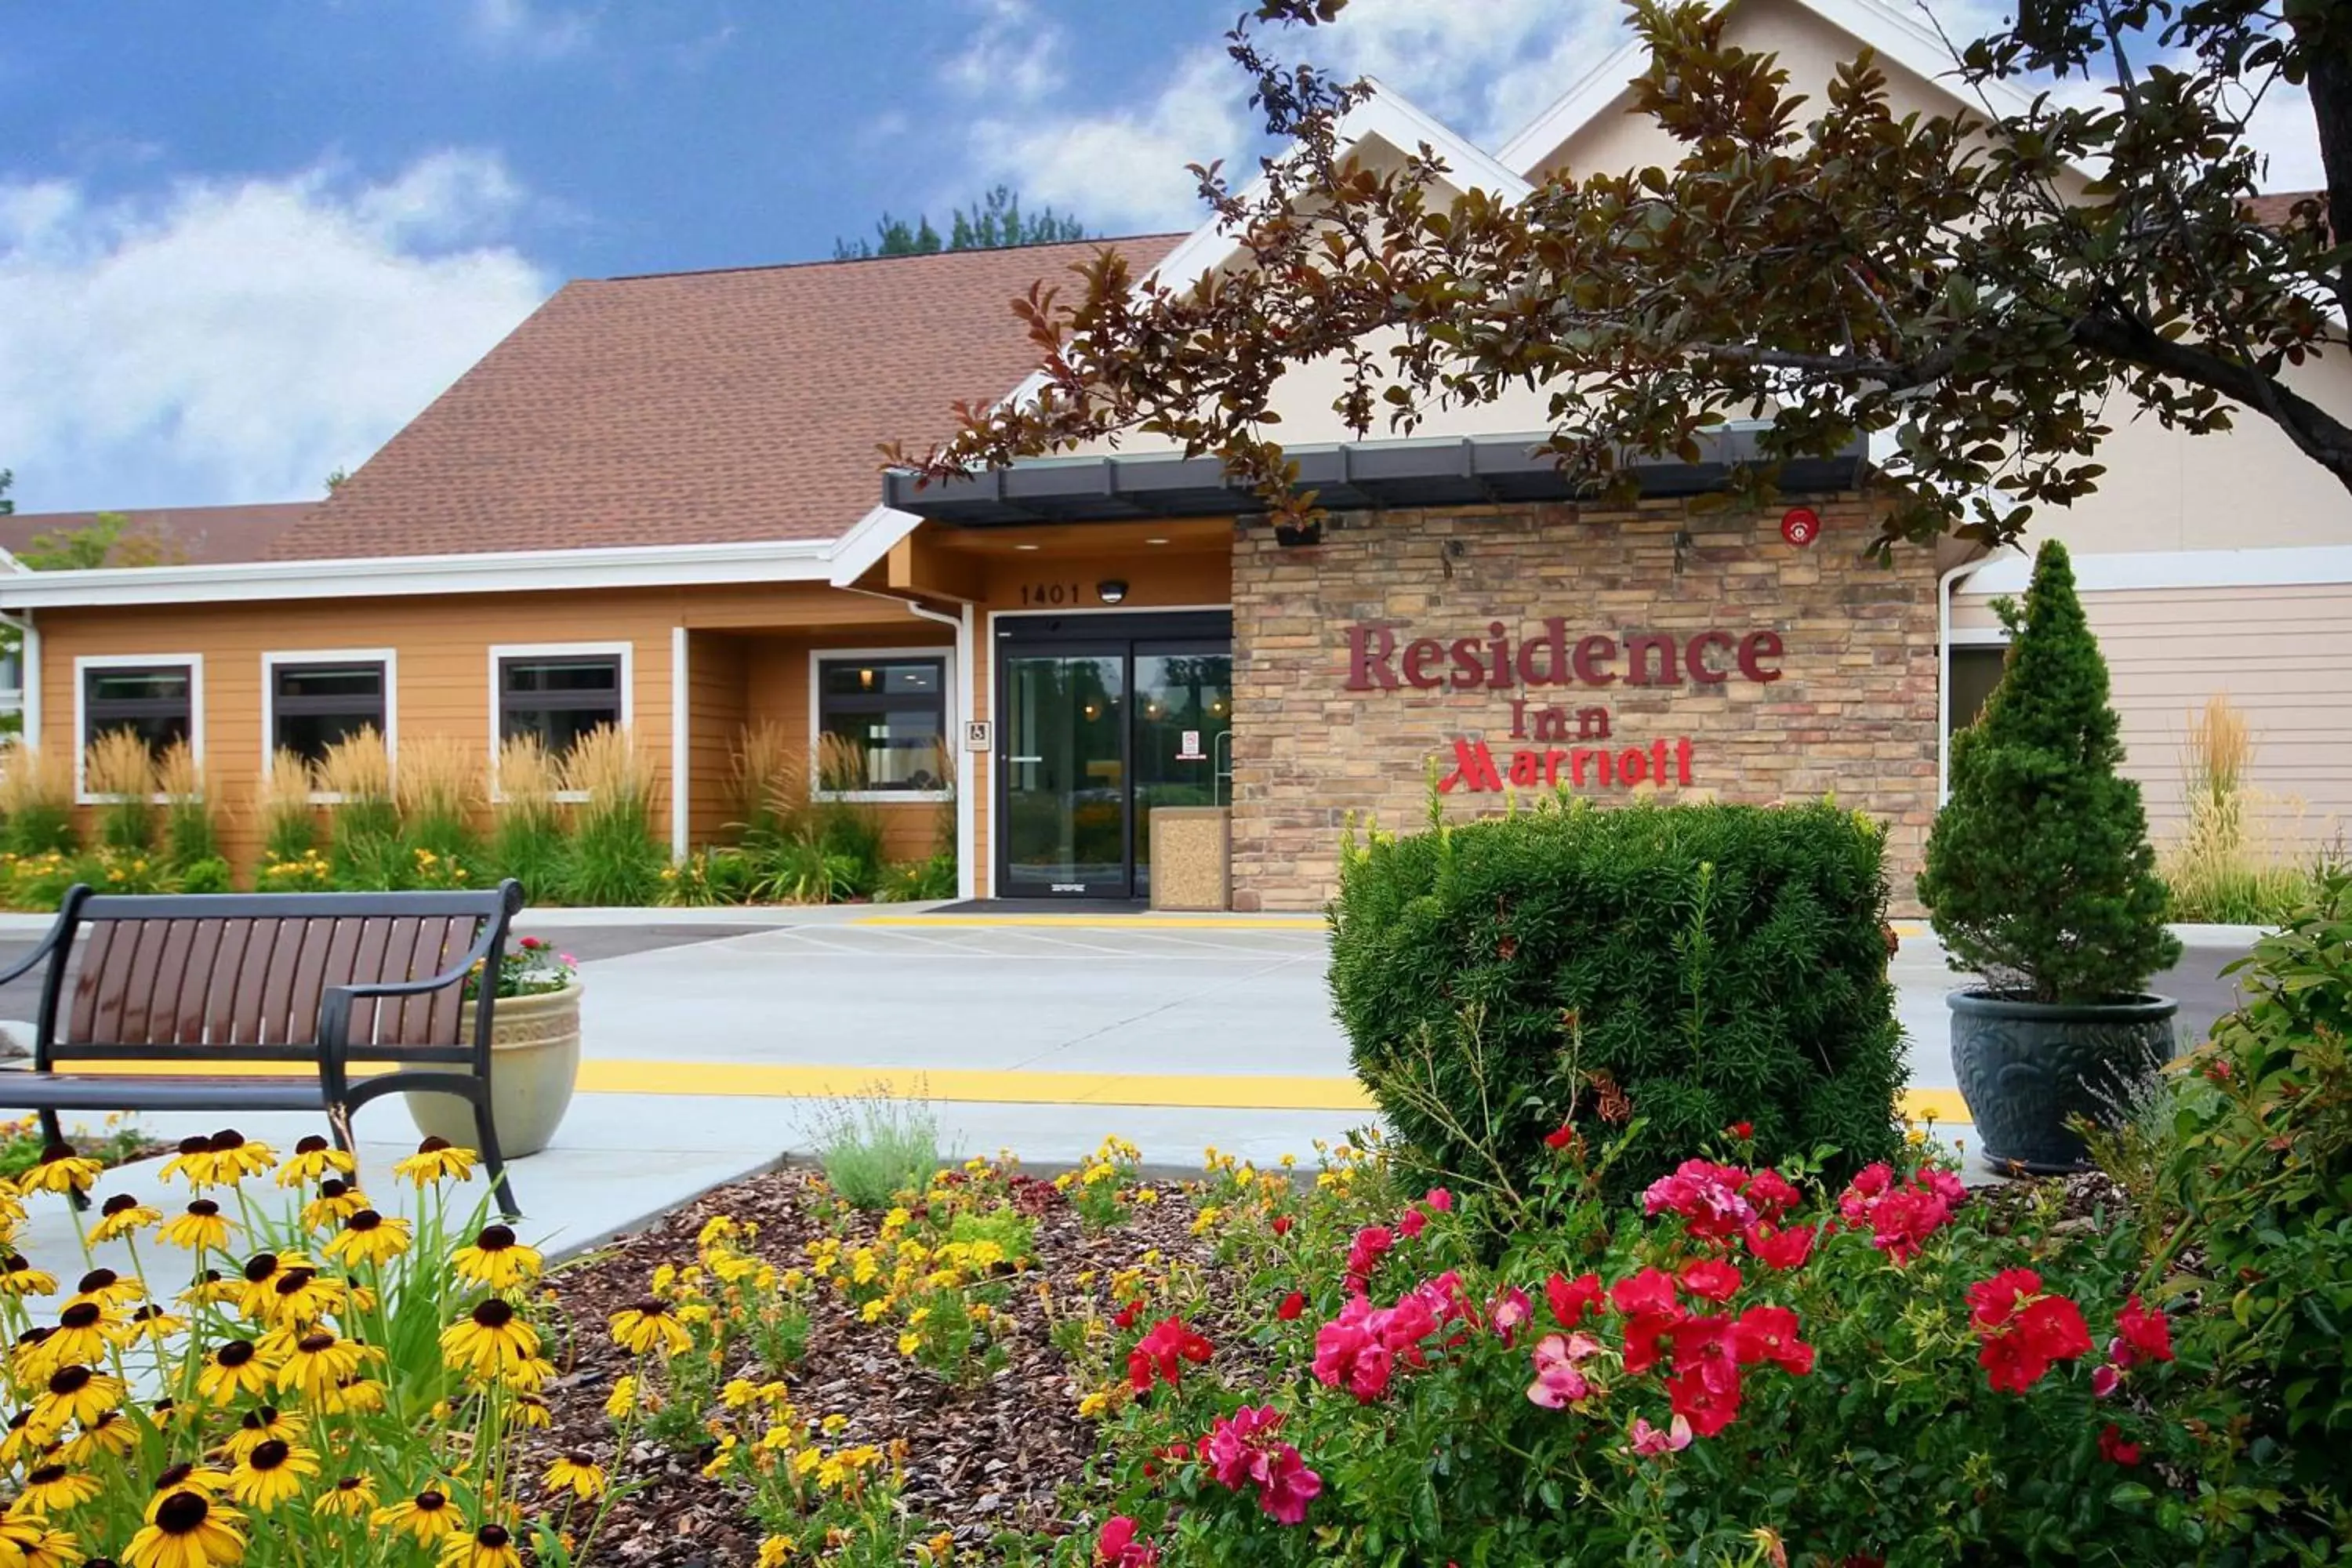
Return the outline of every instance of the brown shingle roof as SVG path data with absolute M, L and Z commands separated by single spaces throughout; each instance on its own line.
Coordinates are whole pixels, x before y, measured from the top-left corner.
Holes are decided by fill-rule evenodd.
M 2275 228 L 2284 227 L 2289 221 L 2297 204 L 2308 200 L 2319 202 L 2323 221 L 2326 215 L 2327 194 L 2325 190 L 2298 192 L 2268 193 L 2252 197 L 2243 204 L 2246 214 L 2262 226 Z
M 1040 278 L 1076 289 L 1067 270 L 1109 243 L 1142 271 L 1181 237 L 1155 236 L 1008 249 L 574 282 L 562 289 L 389 442 L 270 553 L 313 559 L 624 545 L 831 538 L 849 529 L 880 500 L 880 442 L 899 437 L 914 447 L 949 433 L 952 401 L 1000 398 L 1034 369 L 1039 357 L 1010 304 Z
M 272 544 L 320 503 L 309 501 L 124 510 L 130 520 L 124 537 L 157 545 L 162 564 L 234 563 L 267 559 Z M 0 517 L 0 547 L 16 555 L 27 549 L 36 534 L 79 531 L 98 522 L 100 511 L 26 513 Z

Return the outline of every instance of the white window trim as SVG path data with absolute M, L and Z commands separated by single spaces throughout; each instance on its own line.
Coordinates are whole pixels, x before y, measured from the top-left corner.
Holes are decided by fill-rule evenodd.
M 953 791 L 866 790 L 830 792 L 818 788 L 818 757 L 821 742 L 821 668 L 827 663 L 877 662 L 889 659 L 934 658 L 942 661 L 941 742 L 943 749 L 959 744 L 961 738 L 953 730 L 954 700 L 958 670 L 953 644 L 942 643 L 919 647 L 812 648 L 809 654 L 808 763 L 811 800 L 860 804 L 942 804 L 956 797 Z
M 266 652 L 261 655 L 262 725 L 260 777 L 266 782 L 273 776 L 275 755 L 275 672 L 282 665 L 380 663 L 383 666 L 383 723 L 382 734 L 389 763 L 397 776 L 397 653 L 393 647 L 372 648 L 308 649 Z M 343 800 L 340 792 L 312 790 L 309 795 L 313 805 L 338 805 Z
M 75 754 L 74 777 L 76 804 L 89 805 L 108 804 L 115 797 L 90 794 L 86 787 L 86 764 L 89 743 L 86 670 L 184 665 L 190 670 L 189 749 L 193 759 L 201 769 L 205 757 L 205 712 L 204 655 L 196 652 L 77 656 L 74 664 L 73 684 Z M 150 797 L 151 804 L 166 804 L 167 797 L 159 792 Z
M 501 742 L 502 714 L 499 672 L 502 660 L 518 658 L 619 656 L 619 724 L 625 734 L 634 734 L 634 642 L 625 641 L 563 642 L 490 645 L 488 648 L 487 676 L 488 698 L 488 743 L 490 774 L 490 798 L 494 804 L 504 799 L 496 776 Z M 584 792 L 559 789 L 554 798 L 564 804 L 580 804 L 586 800 Z

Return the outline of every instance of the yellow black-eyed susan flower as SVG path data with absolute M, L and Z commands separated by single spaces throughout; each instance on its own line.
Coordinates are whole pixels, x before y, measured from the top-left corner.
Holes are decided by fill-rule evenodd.
M 0 1258 L 0 1295 L 18 1298 L 52 1295 L 58 1291 L 58 1282 L 53 1275 L 34 1267 L 30 1261 L 22 1256 L 12 1252 Z
M 117 1342 L 127 1348 L 143 1339 L 160 1344 L 186 1327 L 186 1321 L 152 1302 L 136 1308 L 117 1331 Z
M 420 1545 L 431 1546 L 465 1529 L 464 1518 L 445 1492 L 436 1489 L 425 1489 L 407 1500 L 378 1509 L 371 1516 L 371 1523 L 380 1529 L 388 1529 L 408 1536 Z
M 339 1518 L 358 1518 L 372 1512 L 378 1507 L 377 1489 L 373 1479 L 365 1475 L 347 1475 L 338 1479 L 334 1486 L 314 1498 L 311 1506 L 314 1513 Z
M 273 1436 L 254 1446 L 238 1462 L 230 1474 L 229 1494 L 235 1501 L 266 1513 L 299 1495 L 304 1479 L 317 1476 L 320 1466 L 316 1456 L 307 1447 Z
M 554 1368 L 551 1363 L 542 1357 L 533 1356 L 507 1367 L 500 1379 L 507 1389 L 517 1392 L 536 1393 L 543 1389 L 554 1374 Z
M 276 1380 L 279 1393 L 296 1393 L 303 1399 L 321 1404 L 328 1400 L 345 1380 L 358 1375 L 366 1359 L 363 1347 L 324 1329 L 315 1329 L 294 1341 L 289 1353 L 277 1370 Z
M 613 1314 L 609 1324 L 615 1342 L 635 1355 L 646 1355 L 657 1348 L 665 1354 L 677 1354 L 691 1347 L 691 1337 L 666 1302 L 656 1298 L 648 1298 Z
M 63 1194 L 86 1193 L 105 1168 L 100 1162 L 82 1155 L 71 1144 L 61 1142 L 46 1146 L 36 1163 L 17 1178 L 18 1190 L 27 1193 L 38 1191 Z
M 96 1421 L 85 1425 L 62 1446 L 61 1456 L 68 1463 L 78 1466 L 93 1465 L 101 1456 L 126 1457 L 135 1449 L 140 1440 L 137 1426 L 119 1410 L 103 1411 Z
M 406 1252 L 411 1245 L 409 1221 L 394 1217 L 387 1217 L 372 1208 L 362 1208 L 343 1220 L 343 1228 L 327 1243 L 323 1250 L 328 1258 L 348 1268 L 357 1268 L 362 1262 L 381 1266 Z
M 241 1339 L 226 1342 L 210 1355 L 198 1377 L 198 1393 L 215 1405 L 225 1405 L 242 1396 L 260 1397 L 268 1392 L 272 1371 L 250 1341 Z
M 520 1568 L 520 1560 L 511 1531 L 502 1524 L 493 1521 L 485 1523 L 469 1534 L 455 1533 L 443 1540 L 439 1558 L 440 1568 Z
M 168 1181 L 175 1177 L 185 1180 L 193 1190 L 200 1192 L 217 1184 L 217 1163 L 214 1157 L 211 1139 L 202 1134 L 181 1139 L 174 1153 L 159 1170 L 159 1179 Z
M 19 1378 L 28 1382 L 38 1382 L 65 1364 L 103 1363 L 115 1342 L 115 1331 L 122 1321 L 97 1300 L 75 1300 L 61 1310 L 58 1322 L 38 1341 L 21 1345 L 13 1361 Z
M 386 1406 L 385 1392 L 380 1382 L 365 1378 L 352 1378 L 340 1384 L 321 1404 L 329 1414 L 382 1412 Z
M 438 1136 L 423 1139 L 416 1153 L 395 1163 L 392 1170 L 396 1178 L 410 1181 L 420 1189 L 442 1180 L 465 1181 L 470 1174 L 477 1159 L 473 1151 L 455 1146 Z
M 797 1552 L 797 1544 L 793 1537 L 772 1533 L 762 1540 L 756 1561 L 756 1568 L 782 1568 L 792 1560 Z
M 14 1568 L 73 1568 L 85 1561 L 75 1534 L 50 1528 L 42 1518 L 27 1516 L 0 1520 L 0 1560 Z M 102 1560 L 89 1559 L 90 1568 L 96 1568 Z
M 261 1307 L 261 1320 L 273 1325 L 312 1324 L 341 1310 L 347 1300 L 348 1289 L 341 1280 L 308 1266 L 285 1269 L 274 1279 Z
M 191 1201 L 183 1214 L 165 1223 L 158 1231 L 158 1238 L 165 1244 L 192 1251 L 226 1249 L 230 1239 L 230 1226 L 216 1203 L 208 1199 L 198 1198 Z
M 224 1275 L 218 1269 L 205 1269 L 194 1278 L 189 1288 L 182 1292 L 178 1299 L 183 1304 L 236 1304 L 244 1299 L 245 1286 L 241 1279 Z
M 275 1252 L 262 1251 L 249 1258 L 240 1270 L 237 1309 L 244 1317 L 257 1321 L 263 1317 L 263 1309 L 274 1284 L 287 1264 Z M 294 1266 L 302 1266 L 304 1259 L 293 1259 Z
M 370 1199 L 354 1186 L 340 1179 L 331 1178 L 320 1184 L 317 1196 L 305 1205 L 301 1216 L 302 1226 L 313 1233 L 320 1233 L 340 1225 L 351 1215 L 372 1206 Z
M 549 1465 L 541 1479 L 550 1491 L 571 1491 L 580 1500 L 592 1500 L 603 1495 L 606 1485 L 605 1472 L 588 1453 L 572 1452 L 562 1455 Z
M 113 1241 L 161 1222 L 162 1212 L 129 1194 L 118 1194 L 104 1201 L 98 1222 L 91 1226 L 92 1243 L 104 1243 Z
M 144 1511 L 144 1521 L 152 1522 L 166 1499 L 175 1492 L 185 1489 L 196 1490 L 207 1496 L 216 1496 L 226 1489 L 229 1478 L 226 1472 L 208 1466 L 182 1462 L 170 1467 L 158 1474 Z
M 545 1429 L 551 1427 L 551 1412 L 545 1399 L 538 1394 L 523 1392 L 513 1394 L 512 1416 L 528 1428 Z
M 124 1390 L 121 1381 L 81 1363 L 61 1367 L 50 1376 L 33 1405 L 27 1427 L 45 1442 L 64 1429 L 68 1421 L 88 1426 L 106 1412 L 120 1407 Z
M 639 1386 L 635 1376 L 625 1374 L 616 1379 L 605 1403 L 604 1413 L 609 1420 L 620 1422 L 630 1416 L 636 1410 Z
M 226 1129 L 215 1133 L 208 1142 L 213 1159 L 215 1180 L 224 1184 L 233 1184 L 246 1176 L 262 1174 L 272 1169 L 277 1163 L 276 1152 L 265 1143 L 247 1139 L 234 1129 Z
M 278 1185 L 289 1188 L 322 1180 L 330 1175 L 349 1176 L 356 1171 L 356 1162 L 349 1152 L 334 1147 L 327 1138 L 314 1134 L 306 1136 L 298 1142 L 291 1155 L 280 1168 L 276 1178 Z
M 500 1290 L 519 1289 L 538 1277 L 543 1265 L 540 1251 L 520 1243 L 511 1228 L 500 1223 L 485 1226 L 471 1244 L 457 1250 L 451 1257 L 452 1267 L 461 1278 Z
M 7 1422 L 5 1436 L 0 1436 L 0 1468 L 16 1468 L 21 1466 L 47 1441 L 47 1437 L 32 1430 L 29 1424 L 32 1412 L 30 1406 L 15 1412 Z
M 64 1463 L 52 1463 L 35 1468 L 25 1476 L 19 1494 L 10 1512 L 45 1515 L 68 1511 L 99 1494 L 103 1489 L 98 1478 L 84 1471 L 76 1471 Z
M 145 1299 L 146 1289 L 143 1281 L 137 1278 L 121 1276 L 112 1269 L 99 1267 L 82 1276 L 68 1304 L 83 1300 L 94 1300 L 111 1308 L 122 1308 Z
M 139 1531 L 123 1554 L 124 1568 L 224 1568 L 243 1559 L 247 1544 L 241 1516 L 196 1488 L 185 1487 L 163 1494 L 151 1510 L 149 1521 Z
M 308 1424 L 304 1416 L 295 1412 L 282 1412 L 274 1406 L 264 1405 L 248 1411 L 242 1417 L 238 1429 L 230 1435 L 222 1446 L 222 1452 L 232 1463 L 242 1460 L 248 1452 L 265 1442 L 276 1439 L 294 1444 L 304 1436 Z
M 485 1381 L 498 1378 L 509 1368 L 536 1357 L 540 1336 L 506 1300 L 492 1296 L 477 1304 L 468 1315 L 442 1331 L 440 1342 L 446 1363 Z

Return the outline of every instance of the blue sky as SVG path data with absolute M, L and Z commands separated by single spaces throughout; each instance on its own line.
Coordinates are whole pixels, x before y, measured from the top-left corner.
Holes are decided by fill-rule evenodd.
M 1199 217 L 1187 161 L 1248 158 L 1255 145 L 1241 80 L 1221 43 L 1243 0 L 108 0 L 102 5 L 0 0 L 0 452 L 23 511 L 296 499 L 317 494 L 331 469 L 354 467 L 566 279 L 822 258 L 887 210 L 937 218 L 999 181 L 1076 215 L 1099 234 L 1192 226 Z M 1530 119 L 1618 41 L 1614 0 L 1355 0 L 1340 26 L 1282 41 L 1342 70 L 1370 73 L 1490 147 Z

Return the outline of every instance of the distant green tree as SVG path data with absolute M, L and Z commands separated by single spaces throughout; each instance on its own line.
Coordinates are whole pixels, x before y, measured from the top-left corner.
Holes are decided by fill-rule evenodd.
M 836 240 L 834 259 L 845 260 L 1003 247 L 1071 241 L 1087 237 L 1082 221 L 1047 207 L 1024 215 L 1016 194 L 1002 184 L 986 193 L 973 209 L 954 208 L 945 241 L 923 215 L 912 224 L 886 213 L 877 226 L 877 239 Z
M 14 510 L 14 501 L 8 498 L 6 493 L 13 485 L 13 470 L 0 469 L 0 516 L 13 515 Z

